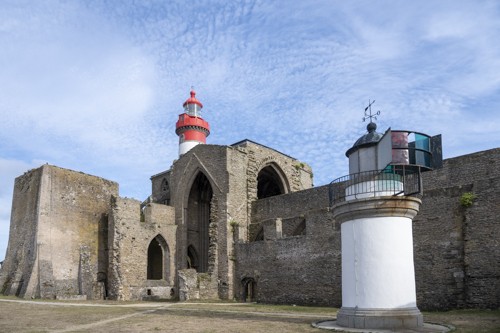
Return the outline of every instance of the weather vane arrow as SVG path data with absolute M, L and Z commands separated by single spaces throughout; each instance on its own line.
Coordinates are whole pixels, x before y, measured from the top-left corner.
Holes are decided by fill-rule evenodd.
M 369 99 L 369 105 L 365 108 L 364 113 L 363 122 L 367 120 L 369 117 L 371 123 L 373 118 L 374 119 L 377 120 L 377 116 L 381 114 L 380 110 L 374 113 L 372 113 L 372 111 L 371 106 L 375 103 L 375 99 L 374 101 L 370 101 Z

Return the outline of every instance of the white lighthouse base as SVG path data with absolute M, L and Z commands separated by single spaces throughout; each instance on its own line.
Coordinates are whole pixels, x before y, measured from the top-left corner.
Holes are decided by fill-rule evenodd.
M 387 329 L 410 328 L 414 328 L 423 326 L 423 316 L 417 307 L 409 308 L 387 309 L 366 309 L 342 307 L 337 315 L 337 324 L 340 326 L 354 328 Z
M 422 327 L 424 318 L 416 306 L 416 298 L 412 234 L 412 219 L 417 213 L 421 202 L 418 198 L 393 196 L 375 196 L 338 203 L 333 208 L 333 214 L 336 222 L 341 224 L 342 262 L 342 307 L 337 315 L 337 324 L 342 327 L 369 329 L 393 329 Z

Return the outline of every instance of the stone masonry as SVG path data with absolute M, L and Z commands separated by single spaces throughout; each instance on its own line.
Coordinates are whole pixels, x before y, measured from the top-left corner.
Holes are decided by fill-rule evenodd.
M 31 298 L 142 300 L 169 299 L 232 299 L 272 303 L 341 306 L 341 277 L 340 228 L 329 205 L 329 186 L 313 187 L 312 171 L 308 165 L 273 149 L 245 139 L 231 146 L 197 145 L 174 162 L 170 168 L 151 177 L 152 193 L 144 202 L 119 196 L 117 183 L 78 172 L 47 165 L 30 171 L 15 180 L 10 235 L 6 258 L 0 270 L 0 287 L 3 294 Z M 445 160 L 443 168 L 423 174 L 424 193 L 420 212 L 414 220 L 413 234 L 418 307 L 424 310 L 463 308 L 496 308 L 500 306 L 500 222 L 500 148 Z M 463 205 L 460 200 L 465 194 L 473 197 L 471 205 Z
M 44 165 L 17 178 L 15 183 L 9 243 L 4 264 L 0 273 L 0 283 L 3 294 L 31 298 L 77 298 L 82 297 L 92 299 L 103 298 L 104 286 L 97 278 L 100 272 L 106 269 L 105 250 L 99 236 L 105 228 L 110 198 L 118 192 L 118 184 L 100 178 L 48 165 Z

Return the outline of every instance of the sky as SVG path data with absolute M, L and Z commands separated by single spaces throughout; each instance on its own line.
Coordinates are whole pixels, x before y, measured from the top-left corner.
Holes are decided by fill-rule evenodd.
M 376 100 L 372 110 L 381 112 L 377 120 L 379 133 L 389 128 L 414 130 L 431 135 L 442 134 L 444 158 L 500 147 L 500 1 L 344 1 L 340 0 L 282 1 L 239 1 L 39 0 L 1 0 L 0 5 L 0 261 L 7 247 L 14 178 L 45 163 L 102 177 L 120 183 L 120 196 L 144 200 L 151 192 L 150 176 L 168 169 L 178 155 L 178 139 L 175 133 L 175 123 L 192 86 L 203 105 L 203 117 L 210 123 L 211 131 L 206 143 L 228 145 L 246 138 L 274 148 L 309 164 L 313 168 L 315 185 L 322 185 L 348 173 L 348 162 L 344 152 L 367 130 L 362 120 L 368 101 Z

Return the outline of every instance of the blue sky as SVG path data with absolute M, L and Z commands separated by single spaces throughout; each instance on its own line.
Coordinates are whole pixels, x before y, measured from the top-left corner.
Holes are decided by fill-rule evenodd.
M 207 143 L 228 144 L 247 138 L 275 148 L 312 165 L 316 185 L 322 185 L 348 172 L 345 152 L 365 130 L 366 123 L 360 122 L 368 100 L 376 99 L 375 110 L 382 110 L 377 122 L 380 132 L 390 127 L 443 135 L 443 153 L 446 158 L 500 146 L 500 2 L 496 1 L 269 1 L 56 1 L 33 1 L 5 0 L 0 3 L 0 224 L 0 259 L 4 257 L 7 243 L 14 178 L 45 163 L 85 172 L 119 182 L 121 195 L 143 200 L 150 194 L 150 176 L 168 168 L 177 156 L 178 142 L 174 126 L 192 85 L 204 106 L 204 117 L 213 128 Z

